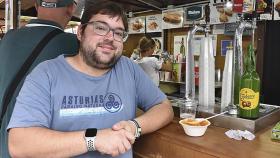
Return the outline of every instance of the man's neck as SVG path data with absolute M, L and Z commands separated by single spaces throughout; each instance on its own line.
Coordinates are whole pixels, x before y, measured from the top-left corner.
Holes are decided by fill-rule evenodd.
M 101 69 L 95 68 L 86 64 L 83 60 L 81 56 L 79 54 L 77 55 L 76 55 L 72 57 L 67 57 L 66 60 L 74 69 L 78 71 L 86 74 L 90 76 L 98 77 L 103 75 L 111 69 Z
M 50 21 L 57 23 L 61 28 L 62 26 L 62 29 L 66 29 L 65 28 L 67 24 L 62 20 L 52 18 L 46 17 L 39 16 L 41 17 L 39 17 L 38 15 L 38 19 Z

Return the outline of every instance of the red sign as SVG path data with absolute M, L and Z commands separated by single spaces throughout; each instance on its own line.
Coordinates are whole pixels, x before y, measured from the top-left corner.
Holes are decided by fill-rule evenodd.
M 240 13 L 242 13 L 243 9 L 243 0 L 234 0 L 233 3 L 233 12 Z

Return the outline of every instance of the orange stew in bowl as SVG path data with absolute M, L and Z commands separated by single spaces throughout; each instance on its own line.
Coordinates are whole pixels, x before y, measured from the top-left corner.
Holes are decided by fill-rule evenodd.
M 203 121 L 199 121 L 194 119 L 185 119 L 187 120 L 183 120 L 182 123 L 185 124 L 193 126 L 204 126 L 208 125 L 208 121 L 204 120 Z

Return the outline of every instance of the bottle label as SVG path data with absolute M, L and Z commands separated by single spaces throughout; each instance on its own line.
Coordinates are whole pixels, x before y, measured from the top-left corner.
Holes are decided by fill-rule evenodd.
M 255 92 L 251 89 L 247 88 L 242 88 L 240 91 L 240 96 L 239 100 L 240 100 L 239 104 L 240 108 L 247 110 L 251 110 L 256 108 L 259 104 L 259 92 Z

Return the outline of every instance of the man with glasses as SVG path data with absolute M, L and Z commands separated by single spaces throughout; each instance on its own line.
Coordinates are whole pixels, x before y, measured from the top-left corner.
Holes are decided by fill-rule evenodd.
M 31 54 L 33 50 L 45 36 L 54 30 L 59 30 L 63 31 L 75 11 L 76 5 L 73 0 L 36 0 L 35 6 L 37 11 L 37 19 L 30 20 L 27 25 L 19 29 L 11 30 L 5 34 L 4 38 L 1 40 L 0 49 L 0 64 L 1 62 L 0 71 L 0 109 L 1 117 L 0 122 L 1 126 L 0 141 L 0 158 L 6 158 L 10 157 L 8 153 L 8 134 L 6 129 L 10 119 L 18 93 L 21 87 L 25 77 L 20 78 L 19 83 L 6 109 L 3 105 L 4 98 L 9 86 L 16 75 L 22 68 L 24 63 Z M 61 33 L 48 42 L 34 61 L 28 71 L 30 71 L 39 63 L 46 60 L 55 58 L 62 53 L 70 54 L 77 53 L 78 49 L 78 40 L 74 34 L 66 33 Z
M 12 117 L 7 130 L 9 130 L 9 150 L 12 156 L 17 157 L 80 157 L 87 158 L 91 157 L 98 158 L 112 157 L 125 158 L 132 158 L 132 146 L 136 138 L 143 134 L 152 132 L 162 127 L 170 122 L 173 117 L 173 113 L 171 105 L 166 97 L 153 83 L 140 67 L 127 57 L 122 56 L 123 44 L 127 38 L 127 32 L 128 28 L 126 16 L 120 7 L 116 4 L 108 1 L 99 3 L 88 1 L 85 8 L 78 31 L 77 36 L 80 42 L 80 48 L 78 54 L 73 56 L 66 55 L 62 55 L 55 59 L 44 62 L 35 68 L 26 79 L 18 97 Z M 143 115 L 136 117 L 137 106 L 145 112 Z

